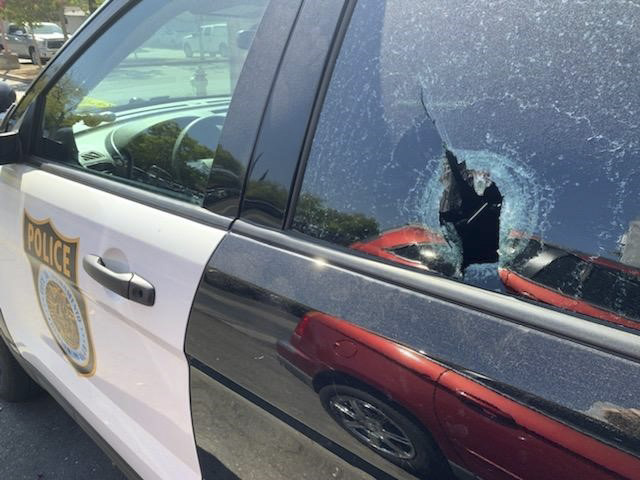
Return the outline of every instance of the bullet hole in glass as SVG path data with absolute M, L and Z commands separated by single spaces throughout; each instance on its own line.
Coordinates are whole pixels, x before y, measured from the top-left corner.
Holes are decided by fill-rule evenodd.
M 449 149 L 445 149 L 445 164 L 444 173 L 441 179 L 445 186 L 440 202 L 440 208 L 439 217 L 449 242 L 458 246 L 463 255 L 462 270 L 473 264 L 481 264 L 494 263 L 498 261 L 500 219 L 503 197 L 497 186 L 491 179 L 489 172 L 468 169 L 465 161 L 459 162 L 456 156 Z

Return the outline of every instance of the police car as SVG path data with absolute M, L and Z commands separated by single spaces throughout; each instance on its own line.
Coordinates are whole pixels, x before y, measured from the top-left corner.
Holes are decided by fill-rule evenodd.
M 132 479 L 242 478 L 265 479 L 640 479 L 640 277 L 640 170 L 638 56 L 640 11 L 632 1 L 587 2 L 350 0 L 112 0 L 106 3 L 53 59 L 18 104 L 8 109 L 0 136 L 0 398 L 23 401 L 47 389 Z M 167 30 L 204 46 L 205 25 L 223 25 L 226 55 L 209 55 L 200 47 L 189 57 L 163 37 Z M 506 272 L 524 272 L 531 281 L 517 285 Z M 544 285 L 545 295 L 535 295 L 529 285 Z

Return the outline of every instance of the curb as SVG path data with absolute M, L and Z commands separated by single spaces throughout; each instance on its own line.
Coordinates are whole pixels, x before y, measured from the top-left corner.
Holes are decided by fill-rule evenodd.
M 3 80 L 7 80 L 18 81 L 26 84 L 30 84 L 34 79 L 36 77 L 30 78 L 26 78 L 6 73 L 0 73 L 0 79 Z

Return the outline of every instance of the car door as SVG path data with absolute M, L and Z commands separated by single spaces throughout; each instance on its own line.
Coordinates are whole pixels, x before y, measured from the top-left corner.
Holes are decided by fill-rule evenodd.
M 599 175 L 585 167 L 571 185 L 558 186 L 556 175 L 577 175 L 575 164 L 540 160 L 576 153 L 588 136 L 583 124 L 561 114 L 535 109 L 525 119 L 509 92 L 522 91 L 541 102 L 557 92 L 517 76 L 518 55 L 502 45 L 502 37 L 458 28 L 452 18 L 483 31 L 476 21 L 489 6 L 392 1 L 335 3 L 343 10 L 331 42 L 313 37 L 325 15 L 304 6 L 279 72 L 252 159 L 240 216 L 209 262 L 195 298 L 187 330 L 186 351 L 190 362 L 193 421 L 203 474 L 212 477 L 219 463 L 241 478 L 243 465 L 254 462 L 264 465 L 264 478 L 292 477 L 304 467 L 312 478 L 325 478 L 332 456 L 326 452 L 318 462 L 309 460 L 319 453 L 305 442 L 305 437 L 343 460 L 335 475 L 347 478 L 448 478 L 453 473 L 463 478 L 639 478 L 638 433 L 639 356 L 637 331 L 558 305 L 539 304 L 507 290 L 500 280 L 500 269 L 513 269 L 536 257 L 540 241 L 588 252 L 616 250 L 615 241 L 635 217 L 638 197 L 633 193 L 620 201 L 616 225 L 605 222 L 604 206 L 619 194 L 612 178 L 595 191 L 576 184 L 602 181 Z M 495 34 L 501 14 L 519 22 L 523 11 L 534 16 L 538 7 L 517 1 L 506 11 L 496 5 Z M 406 350 L 430 363 L 431 368 L 413 379 L 399 353 Z M 501 56 L 482 55 L 501 46 L 512 61 L 513 75 L 498 75 Z M 618 122 L 602 109 L 574 97 L 576 109 L 599 111 L 601 123 Z M 510 38 L 526 51 L 539 54 L 539 44 L 514 33 Z M 554 22 L 580 15 L 565 4 L 552 10 Z M 476 55 L 467 55 L 468 46 L 482 37 L 488 45 Z M 539 133 L 558 130 L 566 133 L 560 146 Z M 556 91 L 570 92 L 576 85 L 558 76 Z M 381 448 L 388 439 L 392 424 L 398 450 Z M 580 99 L 591 99 L 591 86 L 584 84 Z M 621 159 L 611 168 L 624 170 L 629 165 Z M 253 447 L 248 453 L 239 448 L 251 439 Z M 526 27 L 537 31 L 541 24 L 526 21 Z M 553 52 L 553 40 L 539 32 Z M 588 212 L 580 204 L 589 201 L 594 209 Z M 243 418 L 249 425 L 234 427 Z
M 147 0 L 141 2 L 113 1 L 82 31 L 38 80 L 7 124 L 24 132 L 29 121 L 34 135 L 27 162 L 0 167 L 2 246 L 12 253 L 2 269 L 2 314 L 21 355 L 124 462 L 141 478 L 200 478 L 190 414 L 188 368 L 183 349 L 186 324 L 193 297 L 204 268 L 235 215 L 244 172 L 241 154 L 215 159 L 215 151 L 222 143 L 235 151 L 251 147 L 289 26 L 279 15 L 285 2 L 178 1 L 168 4 Z M 269 5 L 268 26 L 255 35 L 268 48 L 269 54 L 250 52 L 250 63 L 260 60 L 261 82 L 252 74 L 242 82 L 237 77 L 247 53 L 222 63 L 178 61 L 180 50 L 168 51 L 155 43 L 155 33 L 164 26 L 198 25 L 200 19 L 233 17 L 242 30 L 260 23 Z M 236 93 L 252 101 L 233 114 L 229 106 Z M 196 69 L 209 85 L 193 85 L 191 79 Z M 215 172 L 219 169 L 227 173 L 221 185 Z

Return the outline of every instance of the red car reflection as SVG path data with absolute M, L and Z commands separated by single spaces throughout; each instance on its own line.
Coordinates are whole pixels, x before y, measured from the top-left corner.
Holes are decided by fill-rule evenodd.
M 452 250 L 442 235 L 431 231 L 420 226 L 407 226 L 396 229 L 389 230 L 378 236 L 369 240 L 352 244 L 350 248 L 364 252 L 390 261 L 399 264 L 440 273 L 452 277 L 459 277 L 461 261 L 452 261 Z
M 486 480 L 519 479 L 640 479 L 640 460 L 598 441 L 500 394 L 420 353 L 342 320 L 322 313 L 309 313 L 301 320 L 289 341 L 277 343 L 281 360 L 288 369 L 315 389 L 325 409 L 337 423 L 359 441 L 383 457 L 421 478 L 451 478 L 450 461 L 458 473 L 465 470 Z
M 400 264 L 421 268 L 428 268 L 423 259 L 435 258 L 437 254 L 437 248 L 447 245 L 445 239 L 440 235 L 419 226 L 408 226 L 388 231 L 375 238 L 364 242 L 356 242 L 350 247 Z
M 636 329 L 640 329 L 640 270 L 624 264 L 600 257 L 568 250 L 549 244 L 543 244 L 539 239 L 531 238 L 523 253 L 510 265 L 500 268 L 499 272 L 502 282 L 509 291 L 552 305 L 613 323 Z
M 526 238 L 513 231 L 509 240 L 514 244 L 526 241 L 526 246 L 516 259 L 499 267 L 498 272 L 502 283 L 508 291 L 548 304 L 634 329 L 640 329 L 640 270 L 624 264 L 600 257 L 568 250 L 543 242 L 537 238 Z M 371 240 L 354 243 L 351 248 L 403 265 L 435 272 L 452 277 L 459 276 L 460 261 L 456 263 L 454 254 L 443 236 L 419 226 L 406 226 L 388 231 Z

